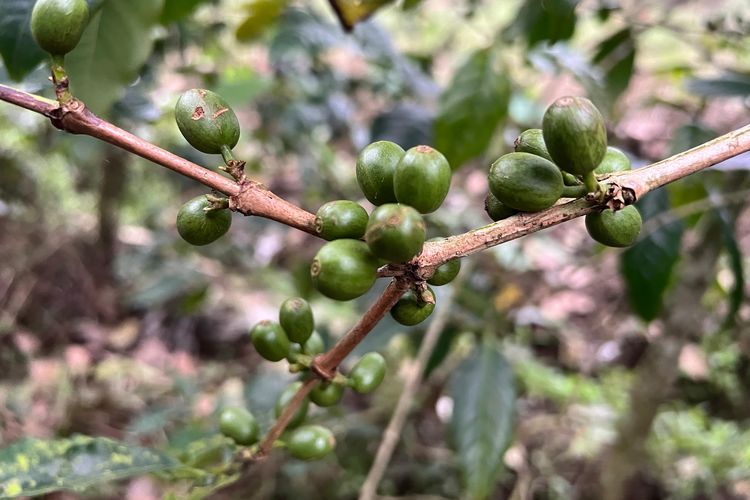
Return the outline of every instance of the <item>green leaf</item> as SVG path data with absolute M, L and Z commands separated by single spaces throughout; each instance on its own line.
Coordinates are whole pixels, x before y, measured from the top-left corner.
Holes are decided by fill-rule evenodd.
M 135 80 L 152 51 L 154 36 L 154 28 L 158 22 L 162 11 L 162 0 L 109 0 L 91 20 L 78 46 L 66 58 L 66 68 L 70 78 L 72 91 L 78 97 L 95 113 L 105 114 L 114 102 L 124 95 L 125 88 Z
M 687 82 L 687 89 L 691 92 L 695 94 L 707 97 L 728 96 L 750 96 L 750 74 L 728 71 L 721 78 L 711 79 L 692 79 Z
M 9 76 L 15 81 L 19 81 L 39 64 L 45 57 L 45 53 L 36 43 L 31 35 L 30 24 L 31 12 L 36 0 L 2 0 L 0 11 L 0 53 Z
M 97 438 L 77 435 L 70 438 L 54 440 L 24 439 L 0 451 L 0 497 L 4 498 L 37 495 L 53 491 L 66 490 L 80 491 L 92 485 L 138 475 L 171 469 L 179 466 L 179 462 L 168 456 L 149 449 L 105 438 Z
M 621 254 L 621 272 L 625 280 L 627 293 L 631 307 L 638 316 L 647 321 L 655 319 L 661 311 L 663 296 L 670 282 L 673 269 L 679 258 L 684 225 L 679 219 L 663 225 L 644 237 L 637 243 Z M 669 209 L 670 203 L 668 190 L 660 189 L 649 194 L 636 204 L 645 223 Z
M 601 69 L 604 74 L 604 86 L 609 96 L 612 100 L 623 92 L 629 84 L 633 71 L 636 51 L 635 42 L 632 31 L 629 27 L 617 32 L 600 43 L 592 59 L 592 63 Z
M 283 11 L 287 4 L 287 0 L 252 0 L 244 5 L 244 9 L 246 13 L 244 21 L 239 26 L 236 31 L 236 39 L 243 42 L 254 40 L 264 33 L 267 29 L 275 23 Z
M 330 5 L 334 10 L 345 30 L 350 31 L 357 23 L 365 20 L 381 7 L 393 1 L 391 0 L 330 0 Z
M 735 232 L 735 224 L 728 210 L 724 207 L 716 210 L 720 222 L 722 238 L 729 262 L 729 266 L 734 276 L 734 282 L 733 287 L 729 295 L 729 309 L 724 324 L 725 328 L 734 325 L 737 315 L 744 300 L 744 291 L 745 287 L 743 254 L 738 244 Z
M 205 3 L 209 0 L 165 0 L 163 9 L 160 18 L 160 22 L 165 25 L 174 22 L 180 21 L 190 15 L 201 3 Z
M 458 168 L 466 161 L 481 154 L 487 147 L 498 125 L 507 114 L 510 92 L 510 83 L 503 69 L 489 49 L 475 51 L 456 72 L 453 81 L 440 98 L 440 107 L 435 125 L 435 134 L 436 146 L 446 157 L 454 170 Z
M 449 429 L 453 445 L 457 451 L 463 479 L 468 497 L 474 499 L 488 498 L 492 491 L 505 452 L 511 441 L 516 393 L 512 371 L 506 359 L 494 345 L 486 344 L 477 347 L 472 356 L 464 361 L 452 378 L 450 386 L 450 393 L 454 401 L 453 417 Z
M 529 48 L 543 41 L 553 43 L 571 38 L 575 30 L 576 22 L 575 9 L 580 0 L 525 0 L 518 12 L 513 23 L 503 31 L 503 38 L 509 42 L 521 37 L 526 38 Z

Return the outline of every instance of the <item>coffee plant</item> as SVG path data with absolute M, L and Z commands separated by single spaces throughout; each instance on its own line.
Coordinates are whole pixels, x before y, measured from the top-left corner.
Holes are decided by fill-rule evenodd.
M 420 112 L 406 106 L 419 84 L 418 63 L 400 57 L 392 45 L 374 39 L 379 15 L 416 21 L 431 1 L 335 0 L 314 7 L 286 0 L 212 1 L 0 0 L 0 47 L 6 76 L 28 86 L 48 73 L 51 85 L 34 93 L 0 84 L 0 101 L 45 117 L 59 130 L 92 138 L 180 174 L 202 189 L 177 210 L 173 228 L 187 244 L 203 248 L 230 236 L 238 225 L 231 213 L 268 219 L 302 234 L 295 244 L 307 260 L 297 279 L 304 285 L 277 305 L 278 316 L 245 325 L 244 345 L 252 345 L 259 357 L 294 376 L 275 396 L 270 419 L 239 398 L 219 404 L 211 417 L 211 434 L 167 449 L 75 433 L 59 439 L 24 438 L 0 450 L 0 497 L 9 498 L 105 486 L 112 481 L 150 473 L 170 485 L 169 498 L 242 497 L 246 481 L 271 462 L 329 460 L 342 438 L 337 425 L 317 417 L 324 411 L 346 421 L 351 399 L 364 412 L 381 391 L 399 390 L 400 397 L 379 447 L 363 446 L 372 465 L 363 484 L 354 486 L 362 499 L 374 499 L 421 383 L 447 358 L 453 363 L 448 373 L 451 401 L 449 432 L 461 480 L 455 495 L 468 498 L 536 498 L 540 492 L 523 483 L 521 466 L 511 482 L 500 472 L 512 462 L 517 390 L 535 391 L 541 380 L 569 380 L 516 359 L 490 330 L 509 327 L 506 319 L 480 311 L 484 326 L 467 321 L 468 341 L 452 343 L 447 325 L 482 306 L 480 295 L 496 293 L 487 285 L 473 298 L 458 299 L 462 290 L 497 281 L 476 271 L 473 255 L 583 216 L 590 239 L 606 247 L 629 247 L 620 255 L 634 311 L 646 322 L 659 318 L 668 327 L 695 328 L 694 317 L 672 318 L 682 290 L 706 290 L 705 274 L 713 271 L 720 251 L 726 251 L 737 282 L 726 318 L 735 322 L 743 300 L 742 256 L 732 231 L 738 213 L 710 204 L 714 219 L 699 234 L 713 243 L 693 248 L 696 269 L 677 277 L 670 271 L 677 261 L 681 232 L 652 227 L 657 215 L 669 212 L 661 188 L 750 151 L 750 125 L 704 141 L 695 132 L 669 157 L 635 169 L 618 136 L 612 103 L 626 90 L 633 73 L 637 34 L 648 29 L 616 2 L 522 1 L 498 34 L 470 53 L 438 100 L 438 114 L 428 135 L 419 129 Z M 251 114 L 232 105 L 249 99 L 223 94 L 216 75 L 202 74 L 200 88 L 183 87 L 168 98 L 182 141 L 173 154 L 138 126 L 137 99 L 128 93 L 155 76 L 149 73 L 174 28 L 187 37 L 192 16 L 230 11 L 240 3 L 243 17 L 233 36 L 267 50 L 281 89 Z M 320 107 L 324 90 L 338 97 L 387 89 L 397 106 L 373 120 L 391 133 L 371 134 L 370 142 L 358 140 L 345 172 L 331 172 L 325 142 L 342 139 L 332 133 L 320 142 L 316 111 L 308 113 L 309 123 L 285 114 L 285 100 Z M 550 98 L 528 118 L 516 111 L 515 126 L 500 127 L 528 96 L 513 81 L 536 64 L 562 67 L 577 60 L 565 50 L 581 16 L 606 25 L 612 17 L 619 30 L 598 45 L 580 85 Z M 581 472 L 593 486 L 588 491 L 558 490 L 547 484 L 544 498 L 622 498 L 638 466 L 627 432 L 648 434 L 655 423 L 655 406 L 646 420 L 623 418 L 619 433 L 600 469 Z M 315 212 L 275 192 L 258 180 L 259 163 L 245 143 L 254 122 L 254 140 L 297 151 L 302 166 L 311 161 L 320 180 L 303 180 L 303 190 L 328 189 Z M 387 314 L 402 327 L 428 324 L 415 361 L 400 385 L 383 343 L 369 345 Z M 324 54 L 336 40 L 361 44 L 382 69 L 365 87 L 327 72 Z M 319 301 L 359 301 L 375 298 L 336 342 L 325 342 L 330 322 L 349 320 L 317 312 Z M 747 25 L 740 17 L 711 19 L 705 28 L 727 49 L 748 56 Z M 443 23 L 471 23 L 483 15 L 494 27 L 496 2 L 454 2 L 455 18 Z M 454 190 L 482 183 L 477 210 L 449 205 Z M 684 190 L 685 205 L 721 196 L 713 180 Z M 215 51 L 226 25 L 215 23 L 196 46 Z M 749 96 L 750 80 L 737 71 L 731 93 Z M 708 96 L 726 83 L 695 79 L 693 85 Z M 634 415 L 647 395 L 639 394 L 637 378 L 628 404 Z M 530 55 L 526 66 L 503 52 L 522 46 Z M 723 186 L 741 197 L 747 178 L 739 176 Z M 658 357 L 653 349 L 651 365 L 664 370 L 675 355 Z M 479 213 L 484 199 L 484 220 L 467 220 L 458 212 Z M 661 307 L 663 293 L 676 280 L 674 298 Z M 275 498 L 272 490 L 256 485 L 258 497 Z M 158 25 L 163 39 L 154 47 L 151 34 Z M 673 385 L 671 371 L 653 384 Z M 493 300 L 517 302 L 511 290 Z M 335 497 L 328 491 L 307 493 L 316 498 Z M 228 94 L 248 91 L 222 85 Z M 581 383 L 581 398 L 593 397 Z M 659 403 L 667 397 L 660 392 L 651 399 Z M 340 186 L 357 185 L 357 194 Z

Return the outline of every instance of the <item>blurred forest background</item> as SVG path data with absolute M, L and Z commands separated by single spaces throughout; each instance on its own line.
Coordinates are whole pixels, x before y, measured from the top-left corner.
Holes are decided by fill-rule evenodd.
M 173 106 L 181 91 L 197 86 L 222 94 L 237 112 L 243 131 L 235 156 L 248 161 L 248 173 L 278 194 L 313 212 L 327 200 L 352 199 L 367 207 L 353 176 L 356 153 L 373 140 L 389 139 L 405 147 L 429 143 L 442 151 L 456 169 L 445 206 L 427 218 L 435 236 L 455 234 L 490 223 L 483 209 L 488 165 L 509 150 L 520 130 L 539 127 L 545 106 L 562 95 L 588 95 L 607 117 L 610 144 L 624 149 L 638 167 L 691 147 L 750 122 L 750 12 L 746 0 L 683 1 L 611 0 L 406 0 L 387 5 L 346 34 L 327 2 L 240 0 L 102 0 L 81 45 L 68 57 L 73 91 L 94 110 L 125 129 L 209 168 L 221 160 L 192 150 L 174 125 Z M 542 499 L 603 498 L 623 485 L 626 498 L 750 499 L 750 309 L 746 271 L 750 254 L 750 157 L 746 154 L 650 194 L 638 203 L 646 223 L 638 244 L 627 250 L 606 249 L 590 241 L 581 218 L 467 258 L 458 285 L 436 288 L 438 307 L 451 308 L 395 454 L 377 491 L 387 498 L 483 498 L 471 476 L 481 441 L 470 450 L 455 445 L 469 429 L 450 426 L 457 417 L 503 435 L 486 498 Z M 267 429 L 276 397 L 293 379 L 284 366 L 263 361 L 249 344 L 248 329 L 259 320 L 275 318 L 281 301 L 295 295 L 309 299 L 328 346 L 349 329 L 386 283 L 357 300 L 339 304 L 312 290 L 308 269 L 320 241 L 274 222 L 235 214 L 230 233 L 209 247 L 192 248 L 176 234 L 175 217 L 180 205 L 206 188 L 94 139 L 61 133 L 36 114 L 0 102 L 0 445 L 83 434 L 152 448 L 190 462 L 185 450 L 197 450 L 216 437 L 216 413 L 226 403 L 245 403 Z M 193 493 L 223 498 L 356 499 L 427 326 L 407 328 L 386 317 L 356 353 L 378 350 L 390 365 L 383 387 L 369 398 L 350 393 L 334 410 L 317 409 L 310 418 L 333 429 L 338 443 L 334 455 L 309 464 L 275 454 L 236 482 L 220 474 L 232 457 L 222 451 L 207 468 L 216 475 Z M 13 16 L 34 4 L 25 0 L 0 0 L 0 82 L 52 97 L 41 54 Z M 187 498 L 195 478 L 151 475 L 107 483 L 54 498 Z M 458 408 L 454 397 L 478 391 L 481 406 Z M 491 370 L 483 369 L 480 356 L 496 356 Z

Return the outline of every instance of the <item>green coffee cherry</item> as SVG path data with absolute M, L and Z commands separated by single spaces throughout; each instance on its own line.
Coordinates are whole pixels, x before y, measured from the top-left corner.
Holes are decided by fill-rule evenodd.
M 528 129 L 520 134 L 514 142 L 515 150 L 517 152 L 524 152 L 536 155 L 553 162 L 544 142 L 543 133 L 542 129 Z
M 322 206 L 316 214 L 315 223 L 315 228 L 317 233 L 324 239 L 329 241 L 337 239 L 359 239 L 363 237 L 365 232 L 368 220 L 368 215 L 365 209 L 360 205 L 352 201 L 346 200 L 330 201 Z
M 415 209 L 409 206 L 400 204 L 385 204 L 375 209 L 371 214 L 365 235 L 366 242 L 373 254 L 378 257 L 391 262 L 406 262 L 421 252 L 425 240 L 426 226 L 422 217 Z
M 282 392 L 275 406 L 275 413 L 276 419 L 280 417 L 286 407 L 304 383 L 299 381 L 291 384 Z M 307 415 L 309 405 L 309 401 L 306 397 L 302 403 L 294 414 L 288 426 L 290 428 L 296 427 L 303 423 Z
M 89 19 L 89 8 L 86 0 L 37 0 L 32 10 L 30 26 L 33 38 L 42 49 L 54 56 L 63 56 L 74 49 L 79 42 Z
M 238 407 L 227 407 L 222 410 L 219 417 L 219 428 L 221 433 L 235 441 L 238 444 L 248 446 L 253 444 L 258 441 L 259 427 L 254 417 L 249 411 L 244 408 Z
M 351 388 L 357 392 L 365 394 L 373 391 L 380 385 L 384 378 L 386 366 L 385 360 L 382 355 L 376 352 L 370 352 L 361 357 L 354 366 L 349 376 L 349 384 Z
M 240 135 L 240 128 L 238 120 L 234 112 L 223 98 L 216 93 L 203 89 L 192 89 L 183 93 L 178 100 L 175 109 L 175 118 L 179 129 L 183 136 L 195 149 L 208 154 L 221 154 L 223 149 L 227 148 L 231 150 L 238 143 Z
M 314 326 L 314 320 L 312 311 L 308 302 L 300 297 L 288 299 L 282 303 L 279 313 L 279 322 L 290 341 L 300 344 L 304 344 L 309 339 L 313 332 Z
M 449 163 L 442 153 L 428 146 L 423 145 L 410 148 L 404 155 L 396 167 L 394 175 L 394 191 L 398 202 L 412 207 L 421 213 L 425 214 L 433 212 L 438 209 L 443 202 L 449 190 L 452 172 Z
M 376 206 L 386 203 L 393 203 L 397 202 L 394 190 L 394 173 L 397 165 L 405 153 L 403 149 L 395 143 L 387 141 L 378 141 L 367 146 L 359 154 L 356 164 L 356 177 L 360 188 L 367 199 Z
M 287 447 L 291 455 L 296 458 L 304 460 L 315 460 L 320 459 L 329 454 L 335 448 L 335 438 L 329 429 L 318 425 L 307 425 L 300 428 L 291 433 L 287 442 Z
M 491 219 L 496 222 L 505 219 L 518 213 L 518 210 L 511 208 L 501 202 L 490 192 L 486 197 L 484 205 L 486 212 Z
M 542 128 L 544 141 L 550 155 L 559 168 L 574 175 L 584 175 L 595 170 L 605 156 L 607 145 L 607 136 L 603 117 L 591 101 L 582 97 L 562 97 L 549 106 L 544 115 Z
M 211 201 L 204 194 L 185 203 L 179 210 L 176 221 L 177 231 L 186 242 L 196 246 L 202 246 L 212 243 L 222 236 L 229 230 L 232 221 L 231 212 L 225 209 L 212 209 Z
M 342 398 L 344 390 L 343 386 L 329 382 L 323 382 L 312 389 L 309 395 L 310 400 L 318 406 L 323 407 L 329 407 L 338 403 Z
M 631 170 L 631 163 L 629 158 L 620 150 L 614 147 L 608 147 L 604 157 L 597 167 L 594 171 L 595 174 L 600 175 L 613 173 Z
M 377 270 L 380 264 L 379 260 L 374 256 L 365 242 L 351 239 L 341 239 L 328 242 L 318 251 L 311 265 L 311 276 L 313 284 L 322 294 L 332 299 L 344 301 L 351 300 L 364 294 L 371 288 L 377 278 Z
M 559 168 L 553 163 L 538 156 L 527 153 L 509 153 L 496 160 L 491 166 L 488 179 L 491 193 L 503 204 L 517 210 L 527 212 L 536 212 L 551 207 L 560 197 L 563 190 L 563 179 Z
M 255 325 L 250 333 L 251 337 L 251 341 L 258 353 L 264 358 L 270 361 L 278 361 L 285 358 L 289 352 L 290 345 L 289 340 L 284 330 L 279 324 L 266 320 L 264 320 Z
M 419 324 L 428 318 L 432 313 L 435 307 L 435 296 L 432 290 L 428 288 L 425 294 L 429 297 L 420 297 L 412 290 L 407 291 L 392 308 L 390 312 L 391 316 L 399 323 L 406 326 L 411 326 Z M 428 298 L 431 302 L 427 301 Z
M 642 226 L 642 219 L 638 211 L 635 206 L 630 205 L 616 212 L 609 209 L 599 212 L 588 214 L 585 218 L 585 225 L 590 236 L 596 241 L 604 245 L 614 247 L 626 247 L 632 245 L 636 241 Z
M 309 339 L 302 345 L 295 343 L 291 343 L 289 353 L 287 354 L 287 358 L 290 363 L 296 363 L 299 355 L 302 354 L 313 357 L 324 352 L 325 350 L 325 344 L 322 337 L 317 331 L 313 331 L 313 332 Z
M 461 259 L 453 259 L 443 264 L 436 269 L 431 277 L 427 281 L 430 285 L 437 286 L 442 286 L 448 284 L 456 278 L 461 268 Z

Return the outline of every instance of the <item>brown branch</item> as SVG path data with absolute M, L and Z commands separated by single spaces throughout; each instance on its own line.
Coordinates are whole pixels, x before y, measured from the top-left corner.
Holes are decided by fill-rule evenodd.
M 197 181 L 230 197 L 230 208 L 246 215 L 256 215 L 277 221 L 315 235 L 314 215 L 282 199 L 257 182 L 248 180 L 238 183 L 218 173 L 191 162 L 132 134 L 102 119 L 87 109 L 81 101 L 74 100 L 62 107 L 55 102 L 5 86 L 0 85 L 0 100 L 11 103 L 49 118 L 54 126 L 69 133 L 88 135 L 128 151 Z
M 461 287 L 464 279 L 471 273 L 470 266 L 465 266 L 462 274 L 454 282 L 449 295 L 440 304 L 441 308 L 435 315 L 426 332 L 413 365 L 404 378 L 403 389 L 376 453 L 374 461 L 360 490 L 359 500 L 375 500 L 377 488 L 388 466 L 414 402 L 415 397 L 420 386 L 424 371 L 440 336 L 448 320 L 457 292 Z
M 307 380 L 294 396 L 262 441 L 256 454 L 252 456 L 252 460 L 261 460 L 267 457 L 275 441 L 281 436 L 304 399 L 321 379 L 329 380 L 333 378 L 340 363 L 366 336 L 398 300 L 410 285 L 410 280 L 403 278 L 395 278 L 388 286 L 377 300 L 365 313 L 350 331 L 343 337 L 326 353 L 314 359 L 311 371 L 318 377 L 313 377 Z
M 567 221 L 600 209 L 600 204 L 582 199 L 559 204 L 544 211 L 535 213 L 522 213 L 492 224 L 435 242 L 426 243 L 422 253 L 410 263 L 419 269 L 420 275 L 428 276 L 435 267 L 449 260 L 473 254 L 485 249 Z M 603 180 L 625 205 L 632 203 L 650 191 L 750 150 L 750 124 L 699 146 L 646 167 L 611 176 Z
M 313 376 L 303 384 L 286 406 L 284 410 L 261 442 L 257 454 L 253 455 L 253 460 L 259 460 L 267 457 L 271 450 L 275 441 L 279 438 L 289 424 L 297 410 L 311 391 L 321 381 Z
M 326 380 L 332 379 L 339 365 L 366 336 L 395 304 L 409 287 L 411 282 L 408 278 L 400 277 L 392 280 L 379 298 L 364 314 L 350 331 L 343 337 L 326 353 L 316 357 L 313 362 L 312 369 L 317 375 Z

